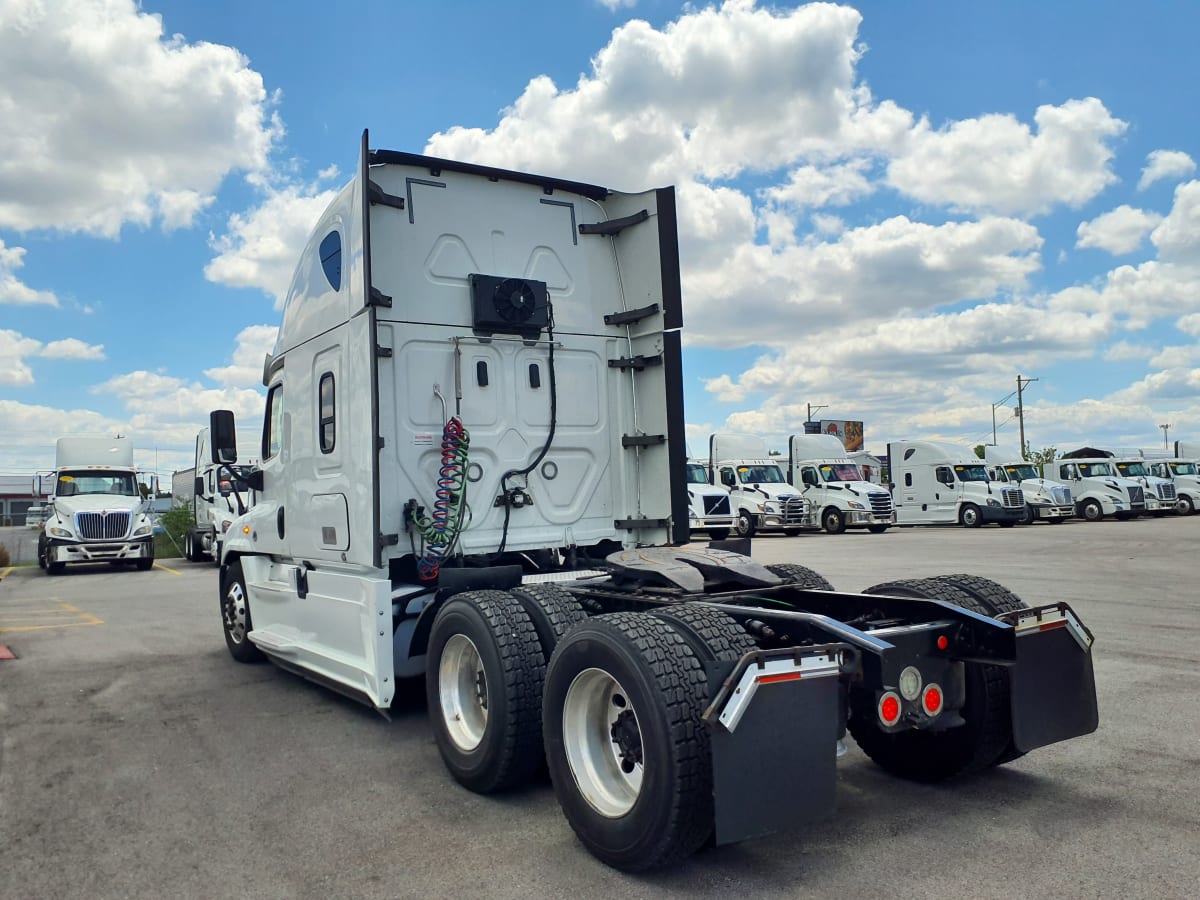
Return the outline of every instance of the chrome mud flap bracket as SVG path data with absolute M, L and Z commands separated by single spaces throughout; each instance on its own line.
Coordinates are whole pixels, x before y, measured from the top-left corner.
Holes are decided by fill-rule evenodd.
M 1013 626 L 1016 633 L 1016 660 L 1010 671 L 1013 741 L 1016 748 L 1023 752 L 1093 732 L 1098 726 L 1098 707 L 1091 650 L 1095 638 L 1065 602 L 1026 610 L 1019 610 L 1003 614 L 996 618 Z
M 839 674 L 858 670 L 858 651 L 844 644 L 750 652 L 732 667 L 703 718 L 711 733 L 716 844 L 729 844 L 827 818 L 834 810 L 837 742 L 841 728 Z

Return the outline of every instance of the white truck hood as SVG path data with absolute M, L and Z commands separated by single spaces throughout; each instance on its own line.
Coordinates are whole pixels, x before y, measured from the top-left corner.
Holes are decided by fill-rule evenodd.
M 144 502 L 141 498 L 124 495 L 102 494 L 87 494 L 67 497 L 55 497 L 53 504 L 55 514 L 64 518 L 70 518 L 79 512 L 96 512 L 127 511 L 135 513 L 139 511 Z

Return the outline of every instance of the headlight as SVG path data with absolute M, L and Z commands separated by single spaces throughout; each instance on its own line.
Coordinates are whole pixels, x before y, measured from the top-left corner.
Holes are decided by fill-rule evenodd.
M 49 526 L 46 530 L 51 536 L 65 538 L 70 538 L 74 536 L 71 531 L 67 529 L 55 526 Z
M 778 503 L 774 501 L 768 501 L 759 508 L 762 510 L 769 513 L 773 513 L 778 511 L 779 507 Z
M 232 523 L 231 520 L 227 520 L 222 523 L 221 531 L 224 533 L 228 531 Z
M 850 509 L 863 510 L 867 508 L 862 503 L 855 501 L 848 501 L 848 506 Z
M 1001 507 L 1002 504 L 997 500 L 989 497 L 986 502 L 988 506 L 993 507 Z
M 149 522 L 140 526 L 132 532 L 132 537 L 137 537 L 146 535 L 150 533 L 152 529 L 152 525 Z

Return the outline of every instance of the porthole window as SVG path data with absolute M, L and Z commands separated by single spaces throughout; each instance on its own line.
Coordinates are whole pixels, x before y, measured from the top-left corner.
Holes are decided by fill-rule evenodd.
M 321 452 L 327 454 L 333 451 L 335 444 L 335 383 L 333 373 L 327 372 L 321 376 L 319 384 L 319 414 L 318 421 L 319 443 Z
M 341 252 L 342 248 L 340 234 L 336 231 L 332 231 L 322 240 L 319 246 L 319 255 L 324 273 L 331 287 L 336 291 L 340 290 L 341 276 Z

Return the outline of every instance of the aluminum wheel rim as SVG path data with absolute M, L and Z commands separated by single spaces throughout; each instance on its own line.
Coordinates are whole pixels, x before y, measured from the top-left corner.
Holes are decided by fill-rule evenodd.
M 481 658 L 476 645 L 464 634 L 453 634 L 444 646 L 439 666 L 439 698 L 442 715 L 449 736 L 456 747 L 465 753 L 475 750 L 482 741 L 488 718 L 488 686 Z
M 246 603 L 245 596 L 242 586 L 239 582 L 234 582 L 228 589 L 224 598 L 223 613 L 225 628 L 231 639 L 235 644 L 240 644 L 244 640 L 246 632 Z
M 631 810 L 640 796 L 645 766 L 640 762 L 632 763 L 613 735 L 614 728 L 624 713 L 626 727 L 631 721 L 640 749 L 641 741 L 640 725 L 626 692 L 615 678 L 601 669 L 589 668 L 579 673 L 572 682 L 565 697 L 563 715 L 563 740 L 568 763 L 581 794 L 593 809 L 608 818 L 619 818 Z

